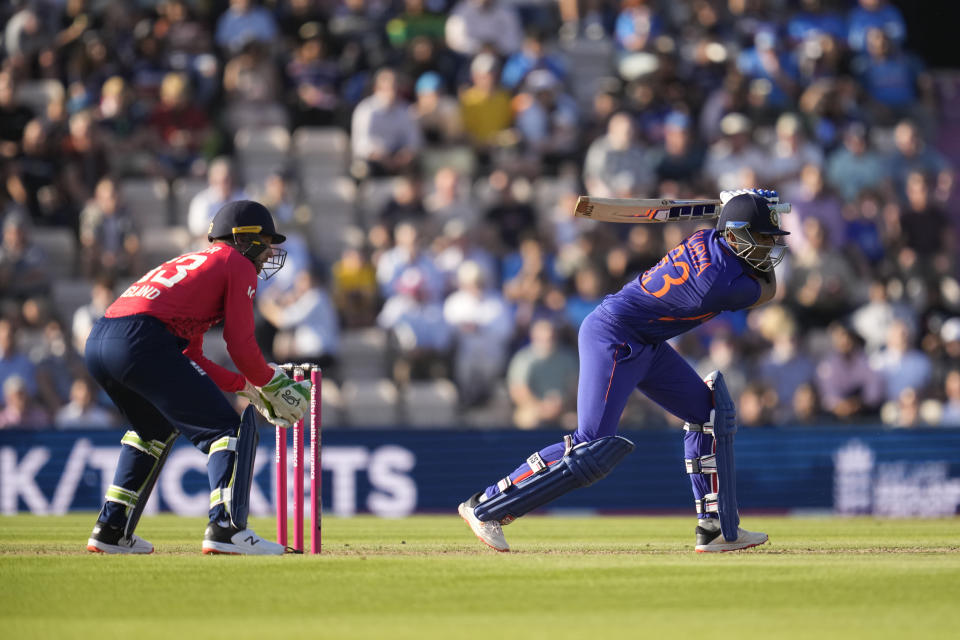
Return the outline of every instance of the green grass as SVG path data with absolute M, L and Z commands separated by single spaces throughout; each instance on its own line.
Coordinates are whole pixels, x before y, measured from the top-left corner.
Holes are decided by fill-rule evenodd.
M 391 521 L 366 517 L 325 520 L 323 556 L 247 557 L 204 557 L 199 552 L 204 521 L 170 516 L 145 517 L 138 532 L 157 545 L 153 556 L 127 557 L 93 555 L 82 550 L 94 515 L 0 517 L 0 636 L 7 638 L 328 638 L 498 638 L 603 640 L 610 638 L 955 638 L 960 577 L 960 520 L 914 520 L 746 518 L 745 526 L 770 533 L 771 543 L 747 552 L 711 555 L 692 553 L 692 518 L 572 518 L 528 517 L 505 529 L 514 552 L 500 555 L 482 546 L 456 516 L 425 516 Z M 272 534 L 273 522 L 265 519 L 251 523 L 262 534 Z

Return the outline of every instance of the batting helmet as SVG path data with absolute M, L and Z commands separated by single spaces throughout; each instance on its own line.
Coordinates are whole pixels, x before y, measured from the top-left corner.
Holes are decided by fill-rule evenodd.
M 717 227 L 723 234 L 732 233 L 734 238 L 730 246 L 740 258 L 759 271 L 770 271 L 784 258 L 786 249 L 782 237 L 790 233 L 780 228 L 779 212 L 762 196 L 750 193 L 746 193 L 734 197 L 722 207 Z M 773 245 L 757 241 L 759 235 L 775 236 Z

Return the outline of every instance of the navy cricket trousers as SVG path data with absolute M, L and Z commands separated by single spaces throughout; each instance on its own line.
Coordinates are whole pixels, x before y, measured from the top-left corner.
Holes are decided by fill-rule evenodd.
M 89 371 L 110 397 L 134 430 L 145 440 L 166 440 L 175 428 L 206 453 L 211 442 L 221 437 L 234 434 L 239 422 L 239 415 L 216 384 L 194 363 L 182 353 L 187 342 L 169 332 L 161 321 L 150 316 L 138 315 L 119 318 L 103 318 L 96 323 L 86 343 L 85 358 Z

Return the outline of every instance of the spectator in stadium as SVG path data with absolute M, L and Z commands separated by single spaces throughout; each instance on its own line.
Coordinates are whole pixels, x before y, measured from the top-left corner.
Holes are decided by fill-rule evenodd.
M 17 86 L 14 72 L 6 70 L 0 70 L 0 158 L 7 160 L 13 159 L 18 155 L 25 128 L 34 115 L 30 108 L 17 102 L 15 98 Z
M 471 57 L 483 51 L 491 51 L 501 56 L 508 56 L 520 50 L 523 34 L 520 20 L 513 6 L 496 0 L 460 0 L 453 7 L 445 26 L 447 46 L 453 51 L 464 56 Z
M 926 174 L 920 171 L 911 171 L 906 178 L 906 198 L 900 218 L 900 231 L 903 235 L 903 247 L 913 251 L 923 273 L 931 278 L 935 273 L 944 274 L 952 272 L 952 265 L 956 262 L 954 250 L 956 243 L 950 219 L 947 214 L 935 200 Z
M 106 429 L 113 428 L 116 424 L 115 414 L 96 404 L 96 389 L 87 377 L 78 377 L 70 387 L 70 401 L 57 411 L 54 418 L 54 423 L 59 430 L 78 429 Z
M 70 115 L 68 134 L 62 142 L 58 162 L 61 180 L 67 197 L 71 203 L 81 206 L 92 197 L 97 184 L 110 170 L 109 151 L 100 138 L 99 131 L 95 126 L 93 116 L 90 110 L 84 110 Z
M 292 291 L 262 296 L 258 301 L 257 308 L 278 331 L 273 342 L 273 356 L 282 362 L 313 362 L 326 369 L 334 368 L 339 352 L 339 322 L 332 300 L 310 268 L 299 270 L 296 274 Z
M 800 341 L 800 329 L 791 313 L 782 305 L 772 305 L 756 312 L 758 332 L 770 346 L 762 351 L 756 359 L 756 378 L 766 382 L 776 395 L 775 411 L 774 415 L 778 421 L 783 421 L 789 417 L 791 409 L 791 402 L 800 387 L 813 381 L 815 372 L 815 363 L 802 348 Z
M 880 28 L 890 40 L 898 45 L 902 44 L 906 36 L 906 24 L 899 9 L 887 0 L 858 0 L 858 5 L 851 10 L 847 17 L 847 30 L 846 37 L 849 48 L 855 52 L 864 51 L 867 47 L 868 31 L 872 28 Z
M 444 319 L 455 329 L 454 379 L 460 391 L 461 402 L 466 408 L 485 403 L 498 380 L 502 376 L 508 355 L 508 345 L 514 329 L 512 314 L 499 292 L 484 281 L 482 269 L 475 263 L 467 261 L 458 269 L 458 288 L 444 300 L 443 311 Z
M 332 296 L 344 329 L 352 329 L 371 325 L 375 318 L 379 299 L 375 268 L 360 243 L 354 243 L 344 247 L 339 259 L 332 265 Z
M 418 268 L 412 267 L 404 270 L 398 281 L 395 294 L 387 298 L 377 318 L 377 325 L 388 332 L 392 363 L 391 370 L 394 381 L 401 386 L 413 379 L 432 379 L 449 377 L 449 363 L 453 342 L 453 330 L 443 317 L 443 304 L 431 299 L 426 280 Z
M 536 26 L 526 29 L 521 50 L 508 57 L 504 64 L 501 76 L 501 84 L 509 90 L 516 91 L 521 88 L 528 74 L 536 70 L 544 70 L 551 74 L 557 83 L 563 84 L 567 78 L 566 64 L 562 58 L 547 51 L 547 40 L 541 27 Z
M 565 92 L 552 73 L 544 69 L 537 69 L 528 74 L 522 86 L 522 91 L 514 99 L 515 125 L 520 137 L 524 170 L 529 172 L 543 166 L 542 173 L 555 174 L 560 163 L 574 158 L 578 141 L 579 116 L 576 101 Z
M 802 248 L 792 250 L 795 257 L 786 288 L 788 302 L 792 304 L 801 324 L 805 326 L 825 326 L 846 314 L 861 301 L 857 299 L 858 285 L 857 277 L 842 254 L 831 246 L 829 233 L 818 218 L 808 217 L 803 222 L 801 232 L 806 242 Z
M 197 161 L 201 159 L 213 132 L 207 114 L 192 101 L 188 77 L 185 73 L 171 72 L 164 75 L 160 89 L 160 101 L 151 114 L 148 122 L 153 134 L 152 148 L 160 165 L 160 170 L 169 178 L 196 172 L 199 168 Z
M 619 112 L 612 116 L 608 124 L 606 135 L 593 141 L 589 146 L 583 168 L 583 179 L 589 195 L 599 197 L 630 197 L 634 194 L 647 192 L 653 187 L 655 179 L 651 156 L 638 141 L 635 124 L 631 115 L 626 112 Z
M 652 164 L 658 181 L 663 186 L 657 192 L 665 192 L 670 190 L 664 188 L 668 184 L 691 184 L 697 182 L 705 159 L 705 150 L 696 138 L 689 115 L 682 111 L 672 111 L 664 120 L 663 133 L 664 139 L 662 148 L 651 149 Z
M 826 178 L 831 188 L 841 196 L 846 203 L 854 202 L 864 189 L 874 189 L 880 186 L 887 175 L 885 160 L 870 144 L 867 137 L 867 129 L 862 123 L 854 122 L 847 126 L 842 137 L 842 146 L 834 150 L 828 155 L 825 170 Z
M 497 258 L 485 246 L 490 243 L 486 240 L 490 234 L 490 230 L 481 225 L 469 227 L 458 219 L 452 219 L 445 223 L 433 243 L 433 251 L 436 257 L 435 262 L 444 278 L 447 292 L 456 287 L 456 274 L 461 264 L 466 261 L 473 261 L 480 265 L 486 281 L 494 283 L 499 281 Z
M 113 76 L 106 81 L 101 88 L 100 99 L 94 114 L 95 123 L 104 147 L 109 150 L 109 157 L 112 173 L 121 175 L 129 173 L 148 173 L 151 168 L 152 158 L 147 149 L 149 135 L 146 129 L 147 112 L 142 103 L 135 101 L 131 90 L 125 79 L 120 76 Z
M 5 189 L 14 202 L 26 208 L 33 220 L 40 224 L 48 224 L 54 222 L 52 213 L 43 200 L 43 195 L 56 187 L 58 176 L 58 167 L 55 154 L 41 119 L 35 117 L 25 125 L 20 146 L 20 152 L 14 160 L 7 165 Z
M 415 267 L 419 270 L 426 283 L 426 287 L 431 300 L 441 300 L 446 290 L 443 274 L 437 268 L 433 254 L 423 246 L 424 240 L 417 225 L 408 221 L 398 223 L 394 231 L 395 245 L 382 255 L 376 265 L 376 275 L 381 294 L 385 299 L 396 293 L 399 279 L 408 268 Z
M 820 161 L 801 166 L 799 179 L 784 186 L 783 191 L 784 201 L 789 202 L 792 208 L 789 216 L 785 216 L 783 227 L 798 237 L 790 246 L 795 252 L 801 252 L 807 248 L 808 238 L 802 231 L 807 219 L 814 218 L 825 228 L 830 240 L 829 246 L 834 249 L 839 249 L 844 243 L 846 236 L 846 224 L 843 214 L 843 203 L 826 183 Z
M 920 350 L 913 347 L 910 327 L 902 320 L 895 320 L 888 330 L 885 348 L 870 358 L 870 366 L 883 378 L 886 400 L 897 400 L 906 389 L 923 390 L 931 380 L 932 368 L 929 357 Z
M 480 154 L 487 154 L 501 147 L 510 146 L 515 140 L 515 135 L 511 131 L 514 116 L 511 104 L 511 94 L 499 85 L 497 71 L 498 66 L 496 57 L 489 53 L 479 53 L 470 64 L 470 85 L 461 90 L 459 97 L 461 113 L 466 133 L 474 147 Z
M 425 141 L 428 145 L 446 145 L 458 142 L 462 139 L 464 131 L 462 117 L 457 99 L 447 94 L 444 89 L 443 78 L 433 70 L 421 74 L 415 85 L 416 100 L 411 106 L 412 115 L 423 134 Z
M 227 203 L 245 199 L 247 194 L 237 186 L 236 173 L 232 161 L 229 157 L 223 156 L 215 159 L 211 162 L 207 174 L 208 186 L 194 196 L 190 203 L 188 212 L 187 225 L 190 235 L 201 241 L 205 241 L 209 225 L 218 211 Z
M 498 233 L 500 254 L 505 254 L 518 248 L 523 237 L 529 233 L 535 232 L 536 224 L 536 212 L 529 201 L 530 193 L 529 181 L 524 178 L 509 174 L 505 171 L 497 169 L 489 175 L 488 182 L 493 198 L 483 214 L 483 220 L 494 227 Z
M 229 7 L 218 19 L 215 32 L 215 43 L 229 54 L 236 53 L 251 41 L 261 42 L 267 45 L 272 45 L 275 41 L 278 34 L 278 27 L 275 17 L 269 9 L 259 6 L 252 0 L 230 0 Z
M 395 175 L 411 168 L 422 145 L 422 136 L 416 122 L 411 116 L 408 103 L 399 97 L 399 80 L 394 70 L 387 68 L 378 71 L 375 77 L 372 94 L 359 103 L 353 113 L 351 127 L 351 142 L 355 166 L 353 170 L 355 177 Z
M 929 79 L 925 78 L 920 60 L 914 56 L 898 50 L 888 35 L 881 28 L 871 27 L 866 31 L 866 52 L 853 61 L 853 69 L 869 100 L 867 105 L 873 121 L 876 125 L 889 126 L 899 118 L 910 116 L 917 117 L 929 116 L 925 110 L 930 105 L 930 92 L 921 90 L 930 85 Z
M 26 353 L 21 350 L 19 343 L 19 337 L 18 328 L 14 321 L 7 317 L 0 316 L 0 385 L 4 384 L 10 378 L 17 377 L 22 380 L 30 396 L 35 396 L 38 392 L 38 387 L 36 366 Z
M 860 419 L 875 417 L 884 397 L 884 381 L 870 366 L 859 337 L 848 327 L 841 323 L 837 322 L 828 327 L 832 349 L 818 362 L 816 372 L 816 390 L 824 408 L 835 418 L 843 420 Z
M 954 171 L 945 157 L 925 141 L 919 128 L 914 121 L 908 119 L 899 121 L 894 129 L 894 139 L 895 149 L 889 157 L 889 172 L 900 197 L 906 197 L 906 184 L 909 173 L 913 171 L 919 171 L 930 176 L 938 199 L 944 200 L 951 193 L 954 179 Z
M 458 221 L 461 226 L 470 227 L 478 220 L 479 213 L 473 199 L 469 197 L 469 187 L 465 185 L 466 179 L 457 169 L 451 166 L 441 167 L 434 175 L 432 189 L 424 198 L 424 206 L 434 226 L 441 227 L 451 221 Z
M 317 34 L 300 42 L 295 49 L 292 59 L 285 68 L 287 86 L 292 87 L 288 100 L 293 112 L 293 128 L 304 126 L 331 126 L 339 123 L 341 103 L 339 92 L 339 85 L 342 80 L 340 70 L 335 59 L 328 56 L 327 43 L 321 35 Z
M 403 175 L 392 179 L 392 186 L 389 198 L 380 210 L 378 216 L 378 222 L 392 233 L 397 224 L 404 222 L 412 222 L 423 227 L 427 217 L 422 198 L 420 181 L 411 175 Z
M 952 369 L 947 374 L 944 386 L 944 391 L 945 400 L 942 406 L 940 425 L 952 427 L 960 427 L 960 369 Z
M 567 320 L 570 326 L 578 330 L 583 321 L 603 299 L 605 292 L 609 290 L 604 281 L 603 276 L 599 270 L 594 268 L 584 268 L 576 271 L 574 275 L 574 292 L 567 298 L 566 309 Z
M 720 130 L 723 137 L 709 147 L 704 167 L 705 178 L 710 179 L 717 190 L 738 189 L 741 183 L 741 171 L 749 168 L 758 178 L 763 178 L 766 159 L 764 154 L 751 140 L 752 129 L 751 120 L 741 113 L 727 113 L 720 122 Z
M 918 330 L 918 323 L 915 311 L 905 303 L 890 299 L 889 290 L 890 285 L 886 280 L 877 278 L 869 283 L 869 300 L 852 313 L 850 319 L 851 326 L 864 341 L 867 353 L 871 355 L 878 353 L 887 343 L 891 330 L 896 323 L 902 324 L 912 333 Z
M 128 276 L 141 270 L 138 263 L 140 248 L 139 231 L 129 211 L 120 201 L 116 182 L 111 177 L 105 177 L 97 183 L 93 197 L 80 212 L 80 258 L 84 273 L 89 277 L 104 275 L 109 277 Z
M 268 52 L 266 44 L 254 40 L 247 43 L 225 64 L 223 78 L 223 89 L 225 93 L 225 99 L 231 111 L 231 124 L 235 129 L 263 124 L 279 124 L 268 120 L 269 115 L 260 116 L 260 112 L 268 112 L 277 105 L 283 83 L 277 66 Z
M 91 301 L 79 307 L 75 311 L 72 318 L 71 329 L 73 347 L 79 354 L 83 354 L 87 337 L 95 322 L 104 316 L 106 309 L 116 297 L 114 290 L 114 280 L 104 276 L 99 276 L 93 283 L 91 287 Z
M 3 406 L 0 410 L 0 429 L 14 428 L 39 430 L 49 427 L 49 416 L 43 408 L 35 404 L 31 396 L 24 378 L 14 375 L 4 379 L 2 384 L 3 398 Z
M 559 426 L 570 427 L 575 421 L 575 402 L 578 371 L 577 355 L 568 347 L 559 343 L 556 330 L 549 320 L 534 321 L 530 331 L 530 343 L 516 352 L 510 361 L 507 373 L 508 390 L 515 406 L 514 425 L 521 429 L 530 429 L 545 426 Z
M 780 116 L 777 120 L 775 128 L 776 137 L 770 150 L 764 169 L 767 180 L 782 187 L 798 179 L 802 168 L 806 165 L 823 165 L 823 151 L 815 144 L 807 140 L 802 123 L 798 115 L 788 112 Z
M 755 33 L 752 46 L 741 51 L 736 61 L 738 68 L 750 82 L 751 89 L 758 92 L 764 101 L 762 106 L 769 109 L 780 110 L 788 108 L 792 103 L 798 91 L 798 71 L 792 57 L 782 44 L 782 40 L 775 31 L 766 26 Z
M 0 245 L 0 288 L 4 293 L 3 302 L 22 301 L 32 296 L 46 294 L 50 289 L 51 281 L 47 266 L 48 258 L 43 250 L 30 239 L 31 224 L 25 213 L 15 207 L 9 207 L 6 215 L 3 219 L 2 238 Z

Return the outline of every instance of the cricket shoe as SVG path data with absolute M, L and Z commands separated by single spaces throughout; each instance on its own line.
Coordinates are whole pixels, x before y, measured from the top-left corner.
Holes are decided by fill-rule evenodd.
M 696 543 L 695 550 L 699 553 L 736 551 L 758 546 L 767 542 L 768 538 L 767 534 L 760 532 L 751 532 L 738 527 L 738 537 L 732 541 L 727 541 L 722 534 L 718 519 L 702 519 L 696 528 Z
M 206 529 L 202 546 L 202 554 L 249 555 L 282 555 L 287 551 L 285 546 L 262 538 L 250 528 L 240 529 L 231 525 L 223 526 L 215 522 L 210 522 Z
M 476 516 L 474 510 L 479 503 L 480 492 L 459 505 L 458 510 L 459 514 L 470 527 L 478 539 L 498 552 L 509 552 L 509 546 L 504 536 L 501 523 L 497 521 L 481 521 Z
M 123 537 L 124 529 L 110 525 L 106 523 L 96 522 L 87 544 L 87 550 L 96 553 L 121 554 L 151 554 L 154 550 L 153 544 L 135 535 L 130 538 Z

